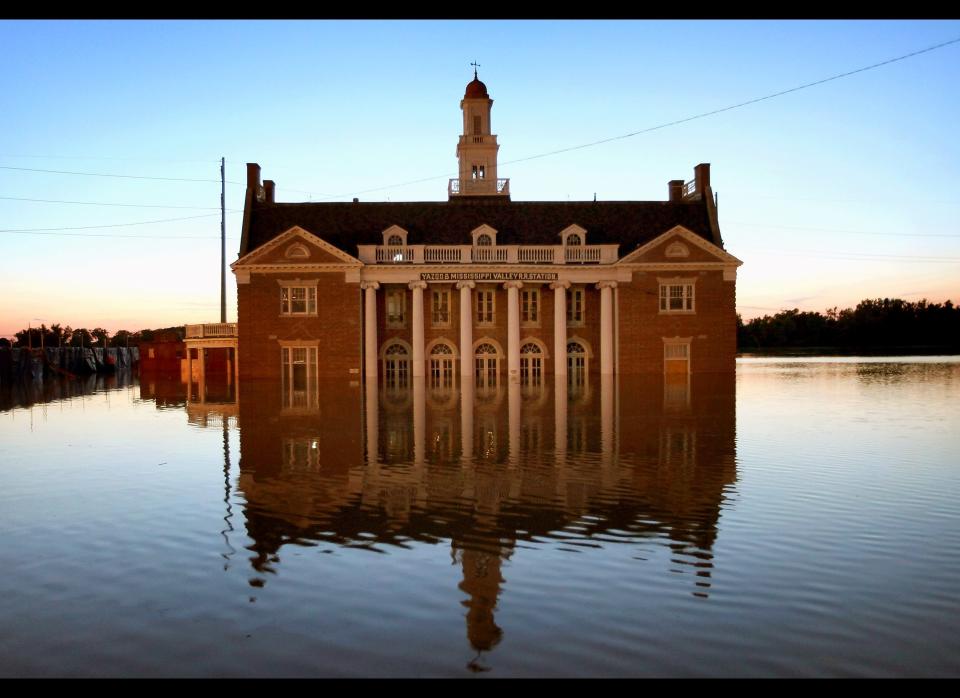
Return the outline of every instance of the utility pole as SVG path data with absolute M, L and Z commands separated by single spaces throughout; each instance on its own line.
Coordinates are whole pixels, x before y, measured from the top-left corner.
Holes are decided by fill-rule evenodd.
M 220 323 L 226 323 L 225 278 L 225 267 L 226 263 L 225 248 L 225 158 L 221 157 L 221 271 L 221 290 Z

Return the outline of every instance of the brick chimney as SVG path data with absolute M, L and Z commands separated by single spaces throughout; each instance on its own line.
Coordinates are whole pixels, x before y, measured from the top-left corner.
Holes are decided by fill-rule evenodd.
M 247 163 L 247 187 L 260 187 L 260 175 L 261 169 L 258 163 Z
M 710 163 L 701 163 L 694 167 L 696 192 L 702 196 L 710 186 Z
M 264 180 L 263 184 L 265 192 L 265 201 L 268 203 L 275 203 L 275 182 L 272 180 Z
M 683 197 L 683 188 L 685 183 L 684 180 L 672 180 L 668 182 L 669 202 L 680 202 Z

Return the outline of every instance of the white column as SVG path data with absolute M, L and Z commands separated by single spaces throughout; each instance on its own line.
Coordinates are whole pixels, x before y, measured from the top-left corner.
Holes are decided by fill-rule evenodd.
M 423 281 L 409 282 L 408 287 L 413 290 L 412 346 L 413 350 L 412 371 L 413 377 L 425 377 L 425 360 L 424 320 L 423 291 L 428 284 Z
M 567 376 L 566 346 L 567 342 L 566 319 L 566 293 L 570 285 L 569 281 L 558 281 L 549 285 L 555 291 L 554 302 L 554 374 L 560 376 Z
M 425 377 L 421 375 L 413 377 L 413 408 L 414 454 L 414 468 L 423 466 L 425 458 Z M 418 478 L 417 485 L 421 484 Z
M 365 290 L 364 307 L 365 324 L 364 333 L 364 352 L 365 380 L 373 383 L 374 387 L 377 383 L 378 365 L 378 349 L 376 303 L 376 292 L 380 284 L 376 282 L 361 282 L 361 288 Z
M 462 281 L 455 284 L 460 291 L 460 302 L 459 306 L 460 320 L 460 345 L 461 369 L 460 373 L 463 378 L 473 378 L 473 362 L 472 337 L 473 313 L 471 289 L 475 287 L 475 281 Z
M 508 342 L 507 355 L 508 375 L 511 382 L 519 380 L 520 366 L 520 345 L 519 300 L 519 290 L 524 285 L 520 281 L 508 281 L 504 285 L 508 292 Z
M 565 376 L 555 375 L 554 392 L 555 441 L 555 465 L 562 467 L 565 463 L 567 442 L 568 388 Z
M 614 447 L 615 387 L 615 377 L 611 374 L 603 374 L 601 380 L 601 462 L 604 467 L 609 467 L 613 462 Z
M 508 394 L 508 465 L 513 468 L 520 466 L 520 444 L 521 422 L 521 387 L 518 382 L 512 382 L 507 386 Z
M 612 375 L 614 371 L 614 339 L 613 316 L 613 290 L 616 286 L 616 281 L 602 281 L 596 285 L 601 291 L 601 375 Z
M 372 380 L 365 380 L 365 419 L 367 462 L 370 469 L 375 468 L 378 458 L 378 445 L 379 441 L 378 428 L 379 417 L 378 402 L 378 384 L 376 378 Z
M 465 465 L 469 464 L 473 457 L 474 446 L 473 442 L 474 424 L 474 380 L 462 380 L 461 387 L 461 463 Z

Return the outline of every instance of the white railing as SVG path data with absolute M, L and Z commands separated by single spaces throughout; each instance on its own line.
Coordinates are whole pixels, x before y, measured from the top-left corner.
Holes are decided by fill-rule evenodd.
M 366 264 L 467 264 L 471 263 L 490 264 L 612 264 L 618 260 L 618 245 L 582 245 L 574 246 L 552 245 L 508 245 L 486 246 L 454 245 L 421 245 L 397 246 L 359 245 L 359 260 Z
M 470 195 L 509 195 L 509 178 L 502 178 L 494 180 L 490 179 L 462 179 L 457 178 L 449 180 L 448 189 L 449 196 Z
M 458 246 L 424 246 L 424 261 L 428 263 L 461 263 L 461 248 Z
M 471 261 L 482 263 L 503 263 L 508 261 L 508 247 L 504 246 L 480 246 L 476 247 L 472 247 Z
M 377 263 L 414 262 L 414 251 L 412 247 L 406 246 L 376 246 L 376 255 L 375 259 Z
M 683 186 L 683 190 L 682 195 L 685 197 L 690 196 L 696 193 L 696 179 L 685 182 Z
M 237 323 L 211 323 L 209 324 L 204 324 L 186 325 L 186 338 L 204 338 L 233 337 L 237 336 Z
M 564 258 L 566 263 L 597 263 L 601 262 L 602 254 L 602 246 L 569 246 L 565 248 Z
M 554 263 L 555 253 L 559 248 L 555 246 L 520 246 L 517 251 L 517 261 L 523 263 Z

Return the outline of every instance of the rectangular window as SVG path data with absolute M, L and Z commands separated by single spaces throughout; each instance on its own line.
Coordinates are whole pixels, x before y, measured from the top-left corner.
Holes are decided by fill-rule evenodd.
M 521 307 L 521 324 L 534 325 L 539 324 L 539 289 L 521 289 L 520 295 Z
M 440 326 L 447 327 L 450 323 L 450 290 L 432 290 L 432 322 L 433 326 Z
M 285 286 L 281 288 L 281 315 L 317 315 L 316 296 L 317 290 L 315 286 Z
M 570 288 L 567 292 L 567 322 L 568 326 L 582 326 L 584 323 L 584 310 L 585 306 L 584 297 L 584 288 Z
M 494 318 L 494 290 L 479 290 L 476 292 L 477 306 L 476 304 L 477 314 L 476 318 L 478 325 L 493 325 L 495 321 Z
M 405 325 L 405 316 L 406 294 L 404 290 L 400 289 L 391 289 L 386 291 L 385 295 L 386 311 L 386 324 L 388 328 L 403 328 Z
M 473 115 L 473 135 L 481 135 L 481 115 Z
M 690 313 L 694 312 L 694 284 L 678 282 L 668 282 L 666 283 L 661 283 L 659 288 L 660 310 L 661 313 Z
M 281 350 L 282 374 L 282 403 L 284 408 L 295 408 L 300 407 L 315 408 L 319 406 L 318 397 L 317 364 L 318 350 L 316 346 L 283 346 Z

